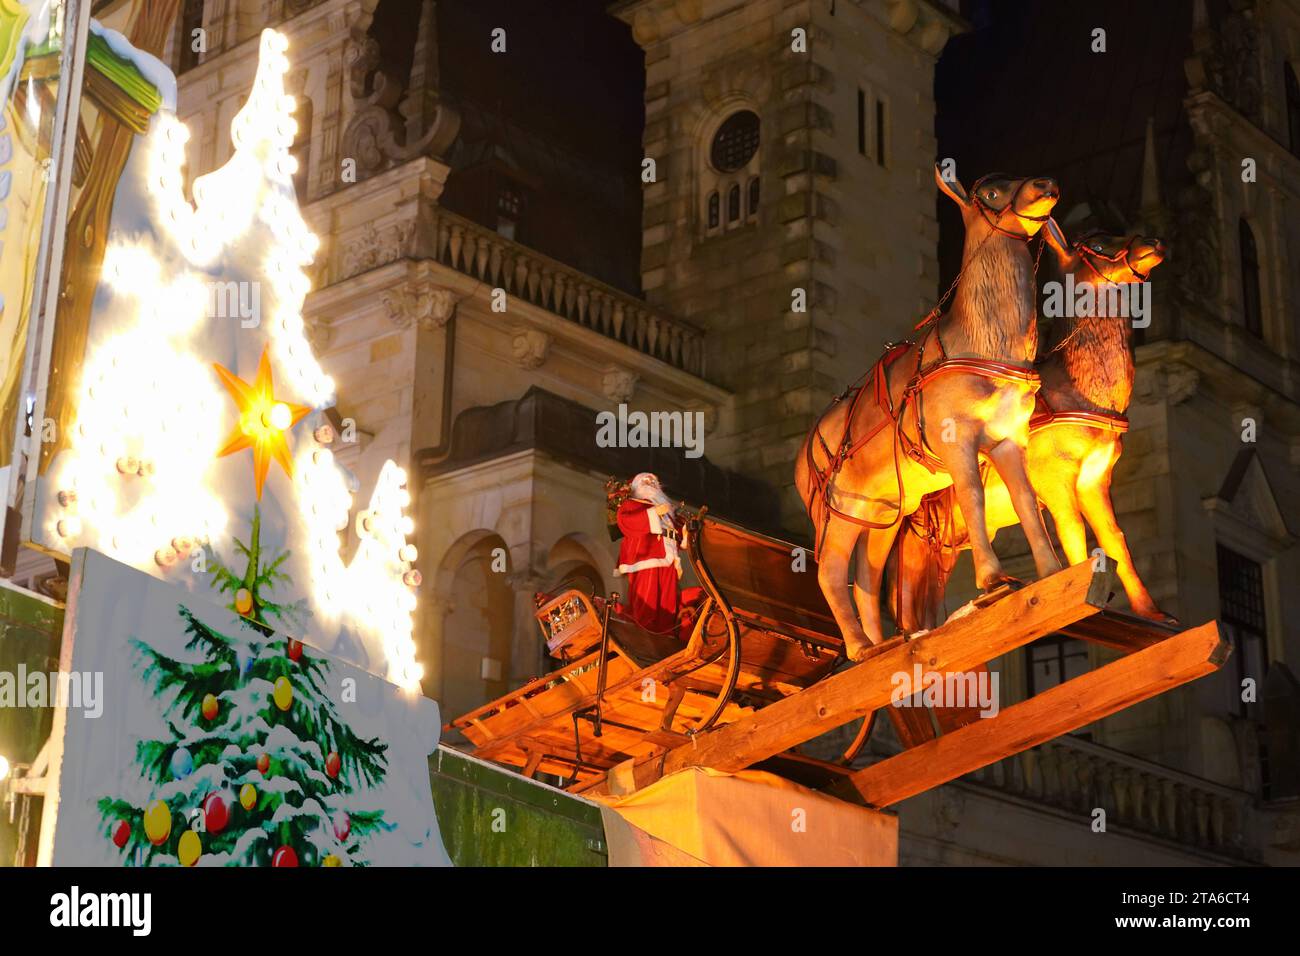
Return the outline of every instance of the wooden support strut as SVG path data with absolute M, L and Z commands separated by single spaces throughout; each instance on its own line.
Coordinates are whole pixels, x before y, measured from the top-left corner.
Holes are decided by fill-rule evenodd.
M 895 639 L 873 649 L 873 656 L 798 693 L 774 703 L 753 714 L 696 737 L 691 744 L 637 763 L 628 762 L 610 770 L 605 781 L 591 793 L 619 793 L 643 787 L 664 775 L 697 765 L 731 773 L 786 751 L 833 728 L 891 704 L 897 673 L 912 674 L 916 664 L 924 671 L 966 671 L 1089 616 L 1106 605 L 1115 591 L 1113 562 L 1106 562 L 1104 570 L 1094 570 L 1092 561 L 1087 561 L 1035 582 L 976 613 L 955 619 L 913 640 Z M 933 746 L 931 742 L 908 752 L 915 752 Z
M 833 785 L 828 791 L 832 795 L 882 808 L 1037 745 L 1218 669 L 1227 658 L 1231 648 L 1221 637 L 1215 621 L 1177 634 L 1007 708 L 995 717 L 980 720 L 859 771 Z

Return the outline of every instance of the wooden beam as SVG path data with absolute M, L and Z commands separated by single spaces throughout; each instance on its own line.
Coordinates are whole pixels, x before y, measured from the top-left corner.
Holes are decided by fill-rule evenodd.
M 643 787 L 648 779 L 696 765 L 732 773 L 788 750 L 824 732 L 890 704 L 897 673 L 912 675 L 915 664 L 923 671 L 966 671 L 1098 611 L 1114 592 L 1112 562 L 1105 571 L 1094 571 L 1090 562 L 1084 562 L 1017 590 L 994 604 L 949 622 L 913 640 L 898 642 L 879 653 L 794 695 L 696 738 L 692 744 L 669 752 L 653 766 L 619 773 L 619 785 Z
M 828 790 L 830 794 L 879 808 L 890 805 L 1073 730 L 1122 709 L 1216 670 L 1229 657 L 1230 645 L 1220 637 L 1216 621 L 1183 632 L 1050 689 L 999 713 L 854 773 Z
M 1107 609 L 1096 615 L 1061 630 L 1063 636 L 1086 641 L 1129 653 L 1154 645 L 1181 631 L 1181 628 L 1152 622 L 1118 610 Z

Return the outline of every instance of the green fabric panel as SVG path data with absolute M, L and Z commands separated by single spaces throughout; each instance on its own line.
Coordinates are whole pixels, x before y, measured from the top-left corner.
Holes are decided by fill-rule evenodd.
M 440 830 L 445 847 L 456 866 L 607 866 L 607 852 L 599 807 L 558 790 L 528 780 L 517 774 L 467 757 L 442 746 L 429 760 L 432 792 Z
M 27 673 L 57 671 L 64 613 L 62 609 L 25 592 L 0 586 L 0 673 L 11 675 L 16 682 L 20 664 L 25 665 Z M 53 715 L 52 707 L 37 708 L 0 706 L 0 752 L 11 764 L 32 762 L 50 733 Z M 0 866 L 13 866 L 17 840 L 18 807 L 15 806 L 14 823 L 10 825 L 8 807 L 0 804 Z M 34 852 L 38 835 L 41 799 L 32 799 L 30 824 L 27 841 L 28 850 Z

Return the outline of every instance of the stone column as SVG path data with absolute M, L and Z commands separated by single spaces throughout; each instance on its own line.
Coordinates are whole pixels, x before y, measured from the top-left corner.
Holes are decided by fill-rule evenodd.
M 507 579 L 514 595 L 514 624 L 511 646 L 511 673 L 507 676 L 512 687 L 519 686 L 531 679 L 546 673 L 550 668 L 541 631 L 534 617 L 535 604 L 534 595 L 545 585 L 542 577 L 529 569 L 511 573 Z
M 454 607 L 449 598 L 434 594 L 431 587 L 421 595 L 417 609 L 415 637 L 417 648 L 417 659 L 424 668 L 422 687 L 424 695 L 441 703 L 443 695 L 443 652 L 445 619 Z M 442 713 L 441 718 L 444 723 L 453 715 Z

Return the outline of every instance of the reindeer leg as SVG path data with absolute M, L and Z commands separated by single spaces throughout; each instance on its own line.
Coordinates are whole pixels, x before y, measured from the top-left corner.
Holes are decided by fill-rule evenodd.
M 1088 558 L 1086 528 L 1080 509 L 1077 488 L 1078 468 L 1074 467 L 1065 473 L 1054 470 L 1040 478 L 1041 491 L 1040 496 L 1053 516 L 1055 527 L 1069 566 L 1080 564 Z
M 973 441 L 959 445 L 952 443 L 942 446 L 944 464 L 952 478 L 957 502 L 967 528 L 975 569 L 976 585 L 987 592 L 1011 580 L 1003 571 L 1001 564 L 993 550 L 986 526 L 984 492 L 979 472 L 978 455 Z
M 880 592 L 884 568 L 898 532 L 898 523 L 888 528 L 878 528 L 865 531 L 860 535 L 856 548 L 856 560 L 854 597 L 865 632 L 872 643 L 879 643 L 883 638 L 883 629 L 880 609 Z
M 918 592 L 918 587 L 924 585 L 925 559 L 929 550 L 918 536 L 903 527 L 897 534 L 891 556 L 895 562 L 891 582 L 887 576 L 885 586 L 893 592 L 887 595 L 898 631 L 903 634 L 913 633 L 920 628 L 919 620 L 924 609 L 917 606 L 924 595 Z
M 1005 438 L 992 448 L 989 455 L 1006 487 L 1033 554 L 1037 573 L 1040 579 L 1062 568 L 1053 550 L 1038 508 L 1037 496 L 1027 474 L 1025 447 Z
M 1086 475 L 1081 479 L 1078 494 L 1079 504 L 1104 553 L 1116 562 L 1118 575 L 1135 614 L 1148 619 L 1168 623 L 1176 623 L 1176 619 L 1162 611 L 1155 603 L 1137 572 L 1123 532 L 1115 516 L 1110 495 L 1110 470 L 1118 454 L 1111 456 L 1109 464 L 1098 478 L 1090 481 Z
M 828 520 L 818 564 L 818 582 L 844 638 L 846 654 L 851 660 L 856 660 L 872 643 L 860 624 L 849 594 L 849 568 L 850 558 L 861 530 L 858 526 L 832 516 Z

